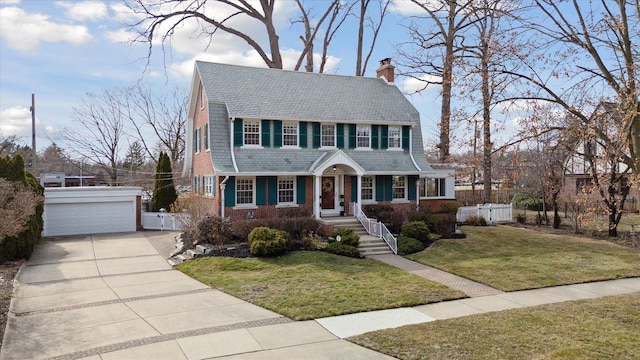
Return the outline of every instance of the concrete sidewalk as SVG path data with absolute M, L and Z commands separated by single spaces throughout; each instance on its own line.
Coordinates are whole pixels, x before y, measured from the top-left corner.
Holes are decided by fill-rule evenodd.
M 49 239 L 38 246 L 30 261 L 23 266 L 17 276 L 6 330 L 0 354 L 0 359 L 148 359 L 200 359 L 234 355 L 241 359 L 259 358 L 358 359 L 390 359 L 385 356 L 338 338 L 314 321 L 294 322 L 282 316 L 211 288 L 173 269 L 157 251 L 165 248 L 167 238 L 176 234 L 153 233 L 148 239 L 141 233 L 126 233 Z
M 69 238 L 49 239 L 39 245 L 31 260 L 18 272 L 0 359 L 85 359 L 97 360 L 120 359 L 205 359 L 223 357 L 230 359 L 388 359 L 392 358 L 348 342 L 343 338 L 376 330 L 473 314 L 560 302 L 640 292 L 640 278 L 634 278 L 489 295 L 414 307 L 376 311 L 297 322 L 211 288 L 171 268 L 165 260 L 175 233 L 154 232 L 99 235 Z

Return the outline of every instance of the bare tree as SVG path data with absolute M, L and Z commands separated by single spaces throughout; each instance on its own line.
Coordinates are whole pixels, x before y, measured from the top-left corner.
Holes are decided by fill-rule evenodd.
M 375 20 L 369 7 L 371 0 L 359 0 L 360 8 L 358 17 L 359 21 L 358 30 L 358 37 L 356 57 L 356 76 L 365 76 L 366 68 L 372 54 L 375 44 L 389 5 L 391 0 L 379 0 L 375 2 L 379 5 Z M 371 29 L 371 39 L 370 46 L 367 46 L 369 50 L 363 60 L 364 34 L 366 28 Z
M 502 71 L 522 81 L 522 86 L 531 85 L 530 91 L 522 93 L 520 89 L 513 97 L 553 103 L 565 110 L 585 127 L 592 127 L 591 111 L 603 101 L 615 103 L 618 113 L 622 114 L 619 120 L 622 131 L 613 136 L 603 129 L 593 128 L 594 136 L 607 148 L 619 147 L 618 137 L 623 137 L 628 152 L 620 154 L 622 162 L 635 174 L 636 178 L 640 176 L 640 101 L 638 97 L 638 67 L 640 57 L 640 8 L 629 0 L 570 1 L 560 2 L 553 0 L 530 0 L 543 18 L 532 18 L 527 22 L 531 32 L 522 34 L 532 45 L 530 53 L 521 55 L 518 62 L 527 66 L 526 70 L 518 72 L 506 67 Z
M 411 17 L 408 27 L 412 40 L 408 44 L 409 50 L 400 50 L 400 54 L 404 61 L 404 66 L 408 68 L 406 75 L 418 80 L 424 84 L 423 90 L 432 84 L 442 85 L 442 99 L 440 125 L 439 144 L 439 161 L 446 162 L 450 154 L 450 125 L 454 67 L 460 54 L 466 48 L 464 32 L 476 21 L 472 16 L 474 0 L 410 0 L 423 10 L 424 14 Z M 430 28 L 424 29 L 422 24 L 431 24 Z
M 172 92 L 155 96 L 140 83 L 119 92 L 117 100 L 121 110 L 135 134 L 134 136 L 144 149 L 148 158 L 155 160 L 159 151 L 166 151 L 172 163 L 179 163 L 184 158 L 185 144 L 186 117 L 188 102 L 185 89 L 174 88 Z M 149 132 L 156 136 L 150 138 Z
M 111 185 L 117 185 L 118 171 L 117 167 L 120 162 L 121 148 L 126 143 L 125 126 L 127 119 L 121 109 L 120 98 L 122 93 L 118 90 L 106 90 L 99 94 L 87 92 L 82 99 L 80 104 L 74 108 L 71 117 L 76 126 L 62 129 L 62 139 L 69 151 L 83 162 L 94 163 L 109 176 Z

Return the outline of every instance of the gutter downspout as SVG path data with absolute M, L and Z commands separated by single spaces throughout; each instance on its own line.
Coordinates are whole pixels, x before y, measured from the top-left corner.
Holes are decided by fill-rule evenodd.
M 236 118 L 234 117 L 230 117 L 230 124 L 229 122 L 230 128 L 229 126 L 230 132 L 229 131 L 230 138 L 229 136 L 230 151 L 232 162 L 235 172 L 237 173 L 239 172 L 236 161 L 234 152 L 233 139 L 233 134 L 234 136 L 233 129 L 233 124 Z M 227 115 L 229 112 L 228 108 L 225 102 L 225 106 L 227 110 Z
M 413 164 L 419 172 L 423 172 L 417 164 L 413 156 L 412 150 L 413 134 L 413 125 L 410 129 L 409 140 L 409 152 L 410 158 Z M 416 209 L 419 209 L 420 204 L 419 187 L 419 180 L 415 183 L 416 189 Z
M 221 213 L 221 218 L 225 219 L 225 196 L 226 182 L 228 181 L 229 177 L 230 176 L 225 176 L 224 180 L 220 183 L 221 197 L 221 210 L 220 215 Z

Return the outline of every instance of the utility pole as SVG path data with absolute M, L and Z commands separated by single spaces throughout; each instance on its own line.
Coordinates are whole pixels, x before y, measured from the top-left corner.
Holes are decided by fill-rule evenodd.
M 32 117 L 32 169 L 33 175 L 37 177 L 37 162 L 36 139 L 36 133 L 35 110 L 35 94 L 32 94 L 31 100 L 32 102 L 30 109 L 30 110 Z

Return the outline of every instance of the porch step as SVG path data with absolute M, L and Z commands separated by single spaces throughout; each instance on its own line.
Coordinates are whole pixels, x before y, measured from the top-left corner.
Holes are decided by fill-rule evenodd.
M 358 219 L 354 217 L 330 217 L 321 219 L 321 222 L 332 225 L 336 228 L 352 228 L 360 237 L 360 243 L 358 247 L 360 254 L 364 257 L 372 255 L 391 254 L 392 252 L 383 239 L 369 235 L 364 227 L 360 223 Z

